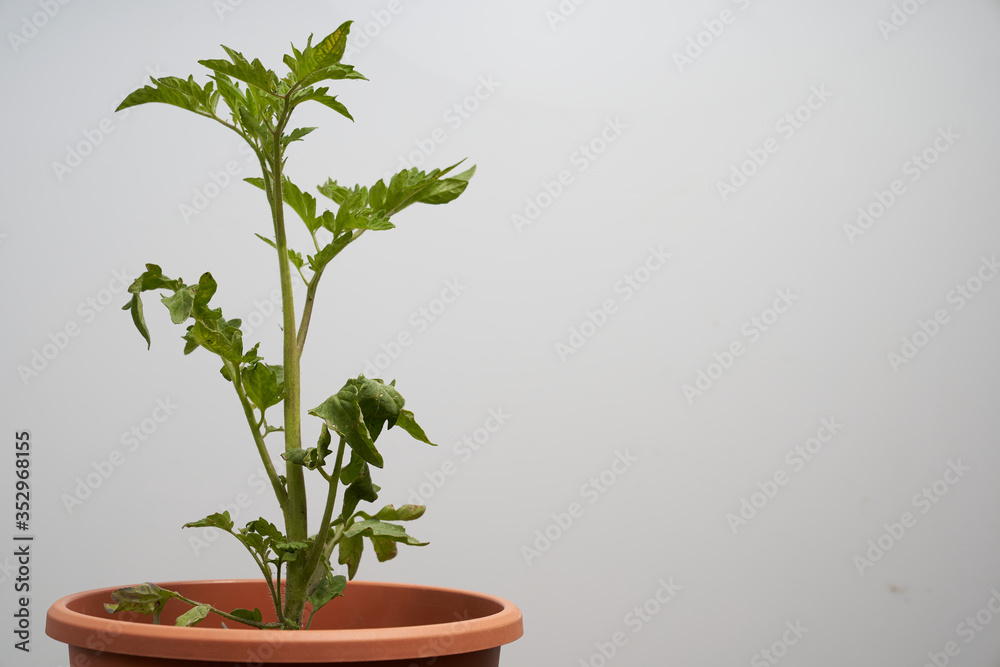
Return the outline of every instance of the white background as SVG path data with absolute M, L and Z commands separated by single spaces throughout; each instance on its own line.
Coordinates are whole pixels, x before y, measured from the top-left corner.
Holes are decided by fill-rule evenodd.
M 432 546 L 404 549 L 392 563 L 363 562 L 358 577 L 474 589 L 507 597 L 524 611 L 525 637 L 503 650 L 505 665 L 603 664 L 598 644 L 625 639 L 608 665 L 769 664 L 757 653 L 777 642 L 782 665 L 921 665 L 954 640 L 954 665 L 1000 665 L 1000 619 L 970 633 L 964 619 L 984 609 L 1000 582 L 997 382 L 1000 285 L 989 266 L 1000 251 L 997 192 L 1000 157 L 1000 5 L 986 0 L 944 2 L 733 0 L 694 3 L 572 2 L 402 2 L 55 2 L 12 0 L 0 6 L 0 87 L 3 91 L 0 244 L 3 360 L 0 398 L 3 540 L 13 538 L 13 434 L 30 429 L 32 446 L 32 653 L 12 649 L 13 547 L 3 549 L 0 664 L 46 667 L 66 664 L 65 647 L 43 636 L 44 611 L 69 592 L 142 581 L 255 576 L 254 566 L 234 542 L 191 543 L 200 533 L 179 526 L 244 499 L 237 523 L 278 512 L 255 476 L 259 468 L 238 405 L 207 352 L 182 356 L 180 335 L 154 297 L 146 299 L 153 346 L 150 352 L 120 307 L 127 301 L 118 273 L 134 278 L 148 261 L 190 282 L 209 269 L 221 285 L 215 303 L 256 326 L 265 358 L 278 360 L 278 320 L 267 303 L 277 283 L 272 252 L 252 235 L 269 231 L 262 193 L 238 180 L 256 173 L 231 132 L 176 108 L 153 104 L 115 115 L 117 102 L 153 74 L 205 77 L 197 59 L 222 57 L 221 42 L 277 68 L 287 47 L 356 19 L 348 61 L 371 79 L 333 87 L 357 119 L 353 124 L 318 104 L 301 110 L 298 124 L 321 127 L 291 150 L 287 173 L 305 189 L 331 178 L 369 185 L 407 160 L 427 168 L 467 158 L 480 169 L 464 197 L 447 206 L 407 210 L 394 231 L 368 234 L 326 275 L 306 352 L 305 407 L 315 406 L 373 361 L 397 384 L 437 450 L 391 432 L 383 439 L 382 501 L 402 504 L 423 487 L 429 511 L 410 531 Z M 807 463 L 785 455 L 815 437 L 823 419 L 843 426 Z M 404 331 L 413 339 L 391 362 L 379 356 Z M 788 622 L 809 629 L 793 646 L 780 646 Z M 897 540 L 886 532 L 906 511 L 915 519 Z M 662 581 L 681 587 L 666 605 L 654 601 Z M 232 160 L 238 175 L 222 189 L 211 184 Z M 650 247 L 671 254 L 665 265 L 647 270 Z M 441 312 L 439 298 L 452 280 L 461 294 Z M 881 215 L 851 233 L 861 206 Z M 490 412 L 503 411 L 504 425 L 485 437 Z M 785 313 L 770 312 L 779 291 L 793 298 Z M 865 565 L 866 555 L 880 539 L 889 551 Z M 575 503 L 580 510 L 567 528 L 555 521 Z M 424 331 L 420 308 L 442 313 Z M 943 483 L 950 463 L 968 471 Z M 918 499 L 935 481 L 942 497 Z M 478 436 L 479 451 L 455 444 Z M 611 470 L 618 454 L 635 461 Z

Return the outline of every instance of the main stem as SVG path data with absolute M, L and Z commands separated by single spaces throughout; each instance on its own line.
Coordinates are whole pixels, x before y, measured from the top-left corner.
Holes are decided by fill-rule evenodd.
M 289 114 L 287 103 L 274 129 L 271 157 L 273 197 L 271 204 L 278 258 L 282 298 L 284 383 L 285 387 L 284 410 L 285 451 L 301 448 L 300 357 L 297 344 L 296 320 L 292 290 L 292 281 L 283 213 L 282 178 L 283 157 L 280 139 Z M 304 475 L 302 466 L 286 462 L 286 473 L 288 501 L 285 513 L 286 533 L 289 542 L 306 541 L 308 537 L 308 525 Z M 304 572 L 305 564 L 300 560 L 288 563 L 285 602 L 285 618 L 296 627 L 300 627 L 305 603 L 309 573 Z

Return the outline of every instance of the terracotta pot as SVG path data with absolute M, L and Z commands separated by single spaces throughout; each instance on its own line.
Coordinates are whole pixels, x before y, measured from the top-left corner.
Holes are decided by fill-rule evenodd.
M 218 667 L 278 665 L 285 667 L 315 667 L 322 665 L 341 667 L 498 667 L 500 647 L 519 638 L 523 633 L 521 612 L 511 603 L 501 598 L 459 590 L 372 582 L 349 582 L 343 598 L 334 599 L 316 615 L 309 631 L 259 630 L 242 626 L 224 628 L 215 614 L 193 628 L 175 627 L 174 619 L 190 607 L 172 599 L 162 612 L 160 625 L 153 625 L 151 617 L 130 612 L 109 615 L 103 607 L 114 588 L 98 589 L 68 596 L 55 602 L 47 613 L 46 634 L 69 645 L 70 667 Z M 205 602 L 227 611 L 238 607 L 263 610 L 265 622 L 275 620 L 268 590 L 263 580 L 171 582 L 160 585 L 200 602 Z

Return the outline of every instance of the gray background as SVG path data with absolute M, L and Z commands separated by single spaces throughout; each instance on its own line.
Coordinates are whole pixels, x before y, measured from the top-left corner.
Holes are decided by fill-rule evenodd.
M 1000 665 L 1000 621 L 968 629 L 999 587 L 998 370 L 997 198 L 1000 6 L 995 2 L 723 0 L 699 3 L 605 2 L 262 2 L 15 2 L 0 5 L 4 215 L 0 221 L 0 274 L 4 319 L 0 430 L 6 440 L 0 498 L 13 498 L 13 433 L 32 431 L 33 638 L 31 655 L 0 647 L 3 665 L 64 666 L 66 648 L 42 635 L 44 611 L 69 592 L 141 581 L 254 576 L 254 566 L 234 542 L 205 540 L 180 524 L 242 502 L 237 521 L 278 514 L 263 485 L 238 406 L 208 353 L 181 356 L 180 330 L 150 298 L 151 352 L 118 308 L 127 301 L 122 284 L 152 261 L 190 281 L 210 269 L 221 286 L 215 302 L 252 325 L 266 358 L 277 359 L 278 320 L 269 301 L 276 284 L 272 252 L 252 236 L 270 227 L 262 194 L 238 180 L 255 173 L 232 133 L 176 108 L 154 105 L 115 115 L 115 105 L 150 74 L 204 76 L 197 59 L 222 57 L 221 42 L 276 67 L 288 46 L 356 19 L 347 59 L 371 79 L 333 87 L 358 121 L 352 124 L 319 105 L 301 110 L 297 123 L 321 128 L 291 150 L 288 172 L 305 189 L 331 178 L 370 184 L 406 160 L 439 167 L 466 157 L 480 168 L 467 193 L 450 206 L 406 211 L 391 233 L 366 235 L 326 277 L 305 358 L 304 405 L 316 405 L 371 362 L 398 385 L 438 449 L 388 434 L 382 500 L 402 504 L 421 493 L 430 508 L 410 532 L 433 543 L 383 565 L 365 561 L 358 577 L 475 589 L 509 598 L 524 610 L 526 635 L 503 650 L 506 665 L 602 664 L 600 645 L 624 638 L 608 665 L 764 664 L 760 651 L 784 640 L 787 623 L 808 629 L 780 660 L 784 665 L 921 665 L 954 640 L 954 665 Z M 11 556 L 1 557 L 4 619 L 13 612 Z M 403 332 L 413 340 L 391 362 L 378 356 Z M 828 440 L 807 462 L 793 452 L 819 434 Z M 860 208 L 876 212 L 893 199 L 869 227 L 851 232 Z M 734 192 L 719 192 L 735 170 L 753 174 Z M 858 561 L 880 540 L 892 548 L 868 565 Z M 743 526 L 734 522 L 744 500 L 760 505 Z M 680 587 L 667 604 L 655 601 L 663 582 Z M 886 533 L 907 511 L 913 516 L 898 539 Z M 450 283 L 459 287 L 452 303 L 437 302 Z M 648 265 L 651 247 L 671 257 Z M 440 313 L 423 324 L 421 307 Z

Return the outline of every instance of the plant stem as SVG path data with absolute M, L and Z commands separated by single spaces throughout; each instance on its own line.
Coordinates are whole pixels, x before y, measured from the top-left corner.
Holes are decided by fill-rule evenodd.
M 337 495 L 338 487 L 346 445 L 346 440 L 341 436 L 334 470 L 330 478 L 329 489 L 323 516 L 320 527 L 305 567 L 305 572 L 313 572 L 318 566 L 325 547 L 326 538 L 329 532 L 332 515 Z
M 232 378 L 232 382 L 243 408 L 248 423 L 260 456 L 279 504 L 283 511 L 288 503 L 288 496 L 280 480 L 267 449 L 254 416 L 252 406 L 242 387 L 237 364 L 229 361 L 223 361 Z
M 297 346 L 296 324 L 288 250 L 283 211 L 282 178 L 283 159 L 281 137 L 291 111 L 286 98 L 272 134 L 271 163 L 273 196 L 271 204 L 279 266 L 283 322 L 283 357 L 285 390 L 284 409 L 285 451 L 301 448 L 301 411 L 300 357 Z M 285 529 L 289 541 L 306 541 L 308 537 L 308 522 L 303 467 L 286 461 L 286 472 L 288 503 L 285 509 Z M 300 564 L 288 563 L 285 603 L 285 617 L 299 625 L 305 604 L 306 584 L 309 577 Z

